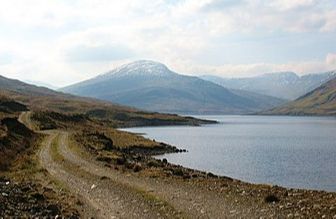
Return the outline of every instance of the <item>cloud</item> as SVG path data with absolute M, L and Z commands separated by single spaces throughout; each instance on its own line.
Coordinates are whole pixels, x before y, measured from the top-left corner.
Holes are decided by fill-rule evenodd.
M 9 64 L 13 61 L 13 56 L 9 53 L 0 53 L 0 65 L 4 65 Z
M 316 6 L 316 5 L 318 2 L 318 0 L 277 0 L 273 1 L 270 1 L 270 5 L 282 11 L 292 10 L 305 9 L 309 8 L 310 7 Z
M 213 73 L 236 76 L 250 75 L 279 70 L 292 70 L 304 73 L 327 70 L 334 67 L 333 55 L 336 48 L 334 41 L 336 34 L 336 9 L 334 1 L 326 0 L 204 0 L 174 0 L 170 1 L 130 0 L 119 1 L 115 0 L 62 0 L 56 1 L 34 0 L 29 1 L 13 0 L 1 2 L 0 11 L 0 72 L 14 77 L 47 82 L 51 80 L 59 86 L 88 78 L 109 70 L 120 64 L 139 59 L 151 59 L 163 62 L 180 72 L 190 74 Z
M 106 45 L 92 46 L 82 45 L 69 49 L 69 50 L 66 55 L 66 60 L 72 62 L 95 62 L 112 61 L 129 58 L 133 56 L 134 53 L 128 48 L 126 46 L 118 45 Z
M 318 31 L 325 32 L 332 32 L 336 30 L 335 17 L 335 6 L 327 0 L 275 0 L 271 1 L 249 0 L 240 0 L 236 1 L 226 0 L 212 0 L 212 1 L 205 3 L 199 10 L 203 12 L 207 12 L 207 16 L 202 18 L 207 20 L 212 29 L 217 29 L 216 33 L 247 32 L 253 32 L 262 29 L 266 31 L 300 32 Z
M 211 11 L 222 11 L 229 8 L 240 5 L 241 4 L 245 1 L 242 0 L 213 0 L 203 6 L 201 9 L 202 10 L 206 12 Z
M 230 64 L 214 66 L 208 65 L 200 65 L 188 63 L 180 63 L 180 65 L 175 66 L 178 72 L 185 72 L 200 75 L 208 74 L 212 74 L 224 77 L 250 77 L 255 76 L 266 73 L 277 72 L 292 71 L 302 75 L 309 73 L 319 73 L 334 70 L 336 70 L 336 54 L 331 53 L 326 56 L 325 60 L 320 61 L 316 60 L 314 61 L 292 62 L 280 64 L 270 63 L 264 63 L 242 64 Z
M 336 10 L 331 10 L 324 15 L 325 17 L 325 23 L 321 30 L 324 32 L 332 32 L 336 30 Z
M 326 58 L 326 62 L 327 64 L 335 67 L 336 70 L 336 54 L 334 53 L 329 53 Z

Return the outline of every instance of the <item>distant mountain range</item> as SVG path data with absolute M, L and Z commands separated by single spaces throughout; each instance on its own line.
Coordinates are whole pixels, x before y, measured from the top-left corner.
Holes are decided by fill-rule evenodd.
M 270 73 L 255 77 L 245 78 L 225 78 L 209 75 L 201 76 L 202 79 L 210 81 L 230 89 L 243 90 L 276 97 L 289 100 L 293 100 L 318 87 L 336 76 L 336 71 L 327 72 L 318 74 L 311 74 L 300 76 L 292 72 L 288 72 Z
M 195 114 L 241 114 L 254 112 L 273 107 L 284 102 L 280 99 L 254 93 L 227 89 L 217 84 L 195 77 L 182 75 L 174 72 L 169 69 L 163 64 L 156 62 L 143 60 L 124 65 L 116 69 L 88 80 L 61 89 L 61 91 L 83 96 L 93 97 L 150 111 Z
M 274 108 L 274 109 L 263 112 L 263 114 L 287 115 L 336 115 L 336 78 L 325 83 L 319 87 L 295 100 L 283 106 Z
M 33 85 L 41 87 L 45 87 L 53 90 L 58 90 L 56 89 L 61 88 L 56 86 L 55 86 L 51 84 L 39 81 L 29 80 L 24 80 L 23 82 Z
M 23 93 L 28 96 L 30 95 L 37 96 L 60 95 L 64 96 L 65 95 L 53 90 L 43 87 L 32 85 L 15 79 L 11 79 L 1 76 L 0 74 L 0 91 L 4 91 L 5 90 L 13 92 L 18 93 L 18 94 Z

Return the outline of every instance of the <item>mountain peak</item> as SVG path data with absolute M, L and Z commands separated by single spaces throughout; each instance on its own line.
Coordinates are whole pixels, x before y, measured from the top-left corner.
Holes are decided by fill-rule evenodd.
M 123 65 L 107 73 L 107 75 L 120 76 L 165 76 L 173 74 L 174 73 L 170 70 L 169 70 L 167 66 L 161 63 L 149 60 L 141 60 Z
M 280 79 L 298 79 L 299 77 L 296 73 L 292 72 L 272 72 L 274 73 L 269 73 L 263 74 L 257 77 L 270 77 Z

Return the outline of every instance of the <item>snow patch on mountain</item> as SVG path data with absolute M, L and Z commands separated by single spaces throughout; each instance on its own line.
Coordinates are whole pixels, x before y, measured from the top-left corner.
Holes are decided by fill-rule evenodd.
M 123 65 L 103 75 L 104 76 L 122 77 L 129 76 L 167 76 L 175 74 L 175 73 L 168 69 L 168 67 L 161 63 L 149 60 L 139 60 L 141 61 L 137 61 L 127 64 Z

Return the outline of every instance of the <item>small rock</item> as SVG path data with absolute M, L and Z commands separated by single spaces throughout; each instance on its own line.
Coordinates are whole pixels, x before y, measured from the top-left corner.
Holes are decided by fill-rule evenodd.
M 293 218 L 294 216 L 294 215 L 290 213 L 290 214 L 287 215 L 287 218 Z
M 45 199 L 44 195 L 43 194 L 35 193 L 30 196 L 39 201 L 44 201 Z
M 5 184 L 5 185 L 9 185 L 10 183 L 8 180 Z
M 8 194 L 6 193 L 2 193 L 2 196 L 7 197 L 8 197 Z
M 100 180 L 106 180 L 110 179 L 106 176 L 102 176 L 101 178 L 100 176 Z
M 51 213 L 53 215 L 57 215 L 61 213 L 60 210 L 58 206 L 54 204 L 52 204 L 47 207 L 47 208 Z
M 313 207 L 313 209 L 317 209 L 321 208 L 321 205 L 317 204 L 314 204 Z
M 92 183 L 91 190 L 97 187 L 94 183 L 93 185 Z

